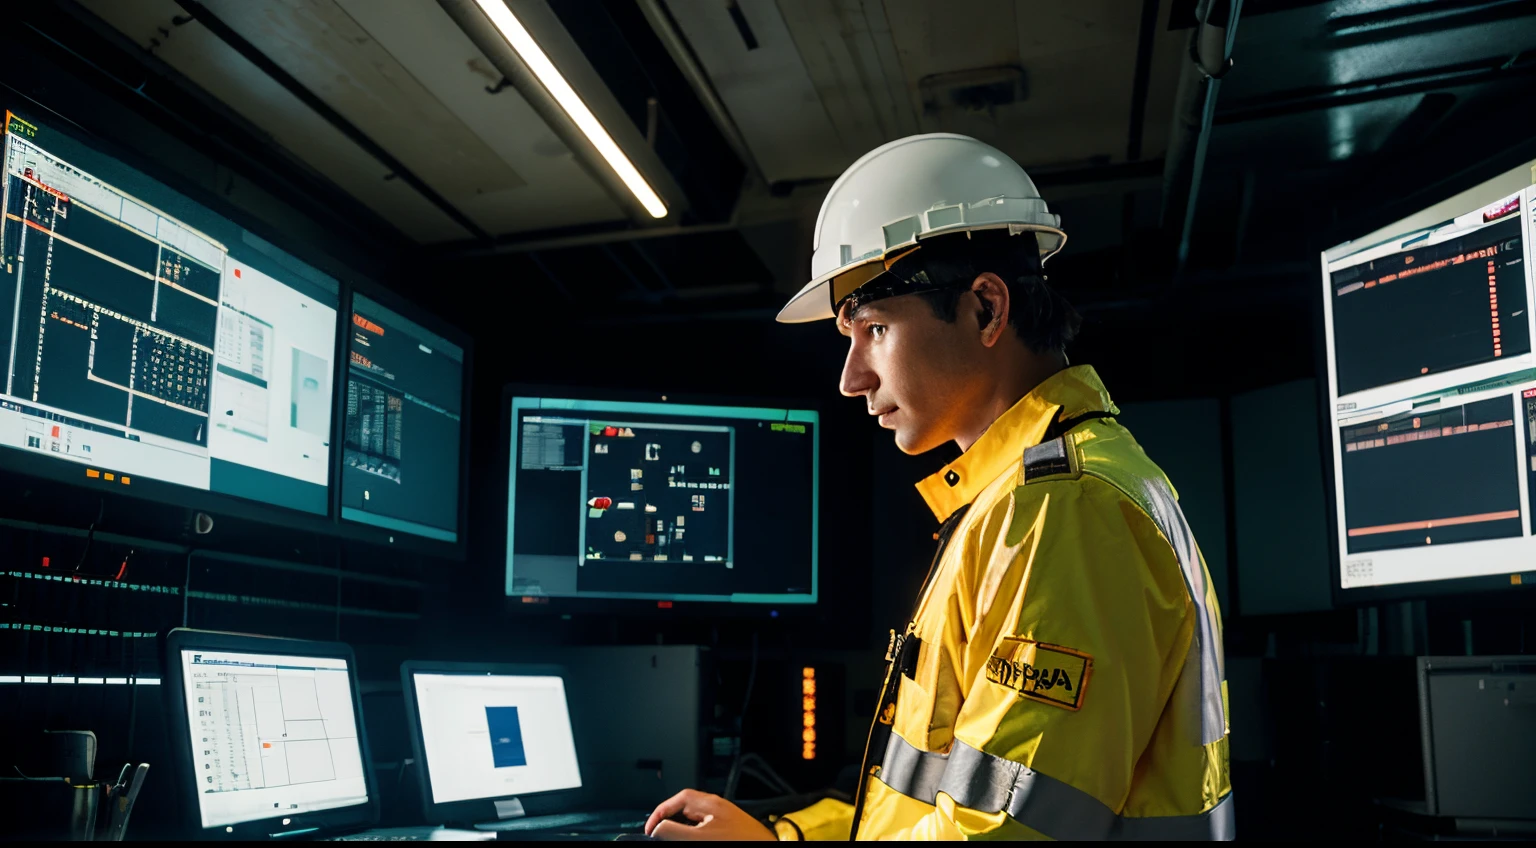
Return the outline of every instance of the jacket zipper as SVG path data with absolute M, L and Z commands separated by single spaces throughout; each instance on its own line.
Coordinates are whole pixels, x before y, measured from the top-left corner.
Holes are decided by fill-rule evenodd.
M 899 686 L 903 652 L 908 649 L 907 633 L 899 637 L 892 629 L 887 651 L 887 670 L 879 701 L 866 742 L 849 839 L 856 840 L 867 792 L 868 782 L 872 779 L 870 759 L 878 737 L 883 757 L 883 744 L 890 731 L 880 720 L 888 705 L 894 703 Z M 937 548 L 907 627 L 910 632 L 922 600 L 928 593 L 937 576 L 939 565 L 955 529 L 971 506 L 966 504 L 953 513 L 943 524 L 938 534 Z M 885 734 L 879 732 L 882 727 L 886 727 Z

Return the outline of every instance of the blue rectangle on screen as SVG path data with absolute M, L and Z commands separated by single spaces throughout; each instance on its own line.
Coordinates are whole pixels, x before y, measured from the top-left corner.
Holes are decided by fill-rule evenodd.
M 495 768 L 525 766 L 527 762 L 520 726 L 517 707 L 497 707 L 487 706 L 485 708 Z

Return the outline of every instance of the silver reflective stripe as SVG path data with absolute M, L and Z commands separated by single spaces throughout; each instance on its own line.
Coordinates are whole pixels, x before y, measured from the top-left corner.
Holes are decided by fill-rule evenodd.
M 1142 480 L 1150 516 L 1174 550 L 1196 613 L 1194 640 L 1199 662 L 1198 668 L 1190 667 L 1189 674 L 1198 676 L 1198 699 L 1201 721 L 1200 744 L 1210 744 L 1223 738 L 1227 732 L 1221 688 L 1224 677 L 1223 659 L 1213 612 L 1206 604 L 1207 587 L 1204 569 L 1193 534 L 1172 492 L 1162 479 Z
M 925 803 L 935 804 L 940 791 L 950 796 L 958 805 L 985 813 L 1005 811 L 1015 820 L 1048 837 L 1061 840 L 1230 840 L 1236 836 L 1231 793 L 1205 814 L 1159 817 L 1127 817 L 1118 815 L 1091 794 L 1015 762 L 985 753 L 956 739 L 950 755 L 920 751 L 893 733 L 889 739 L 879 779 L 893 790 Z
M 899 737 L 895 732 L 891 731 L 880 767 L 879 777 L 883 782 L 900 793 L 932 804 L 938 790 L 947 765 L 947 755 L 922 751 Z

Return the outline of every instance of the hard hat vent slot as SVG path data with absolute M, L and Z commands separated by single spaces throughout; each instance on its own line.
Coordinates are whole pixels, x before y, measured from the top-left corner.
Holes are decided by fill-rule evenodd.
M 929 229 L 937 229 L 954 225 L 963 224 L 965 220 L 964 209 L 963 205 L 953 205 L 930 210 L 926 213 L 928 221 Z
M 917 234 L 921 229 L 920 221 L 917 215 L 888 224 L 883 227 L 884 241 L 887 249 L 897 246 L 914 242 Z

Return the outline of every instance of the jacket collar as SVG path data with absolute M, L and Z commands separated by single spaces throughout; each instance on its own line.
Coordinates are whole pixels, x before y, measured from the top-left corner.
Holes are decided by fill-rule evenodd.
M 1041 383 L 989 426 L 980 438 L 959 458 L 916 485 L 917 489 L 937 518 L 942 521 L 976 498 L 983 490 L 1022 458 L 1023 451 L 1040 443 L 1053 422 L 1092 412 L 1119 413 L 1092 366 L 1080 365 L 1062 370 Z

